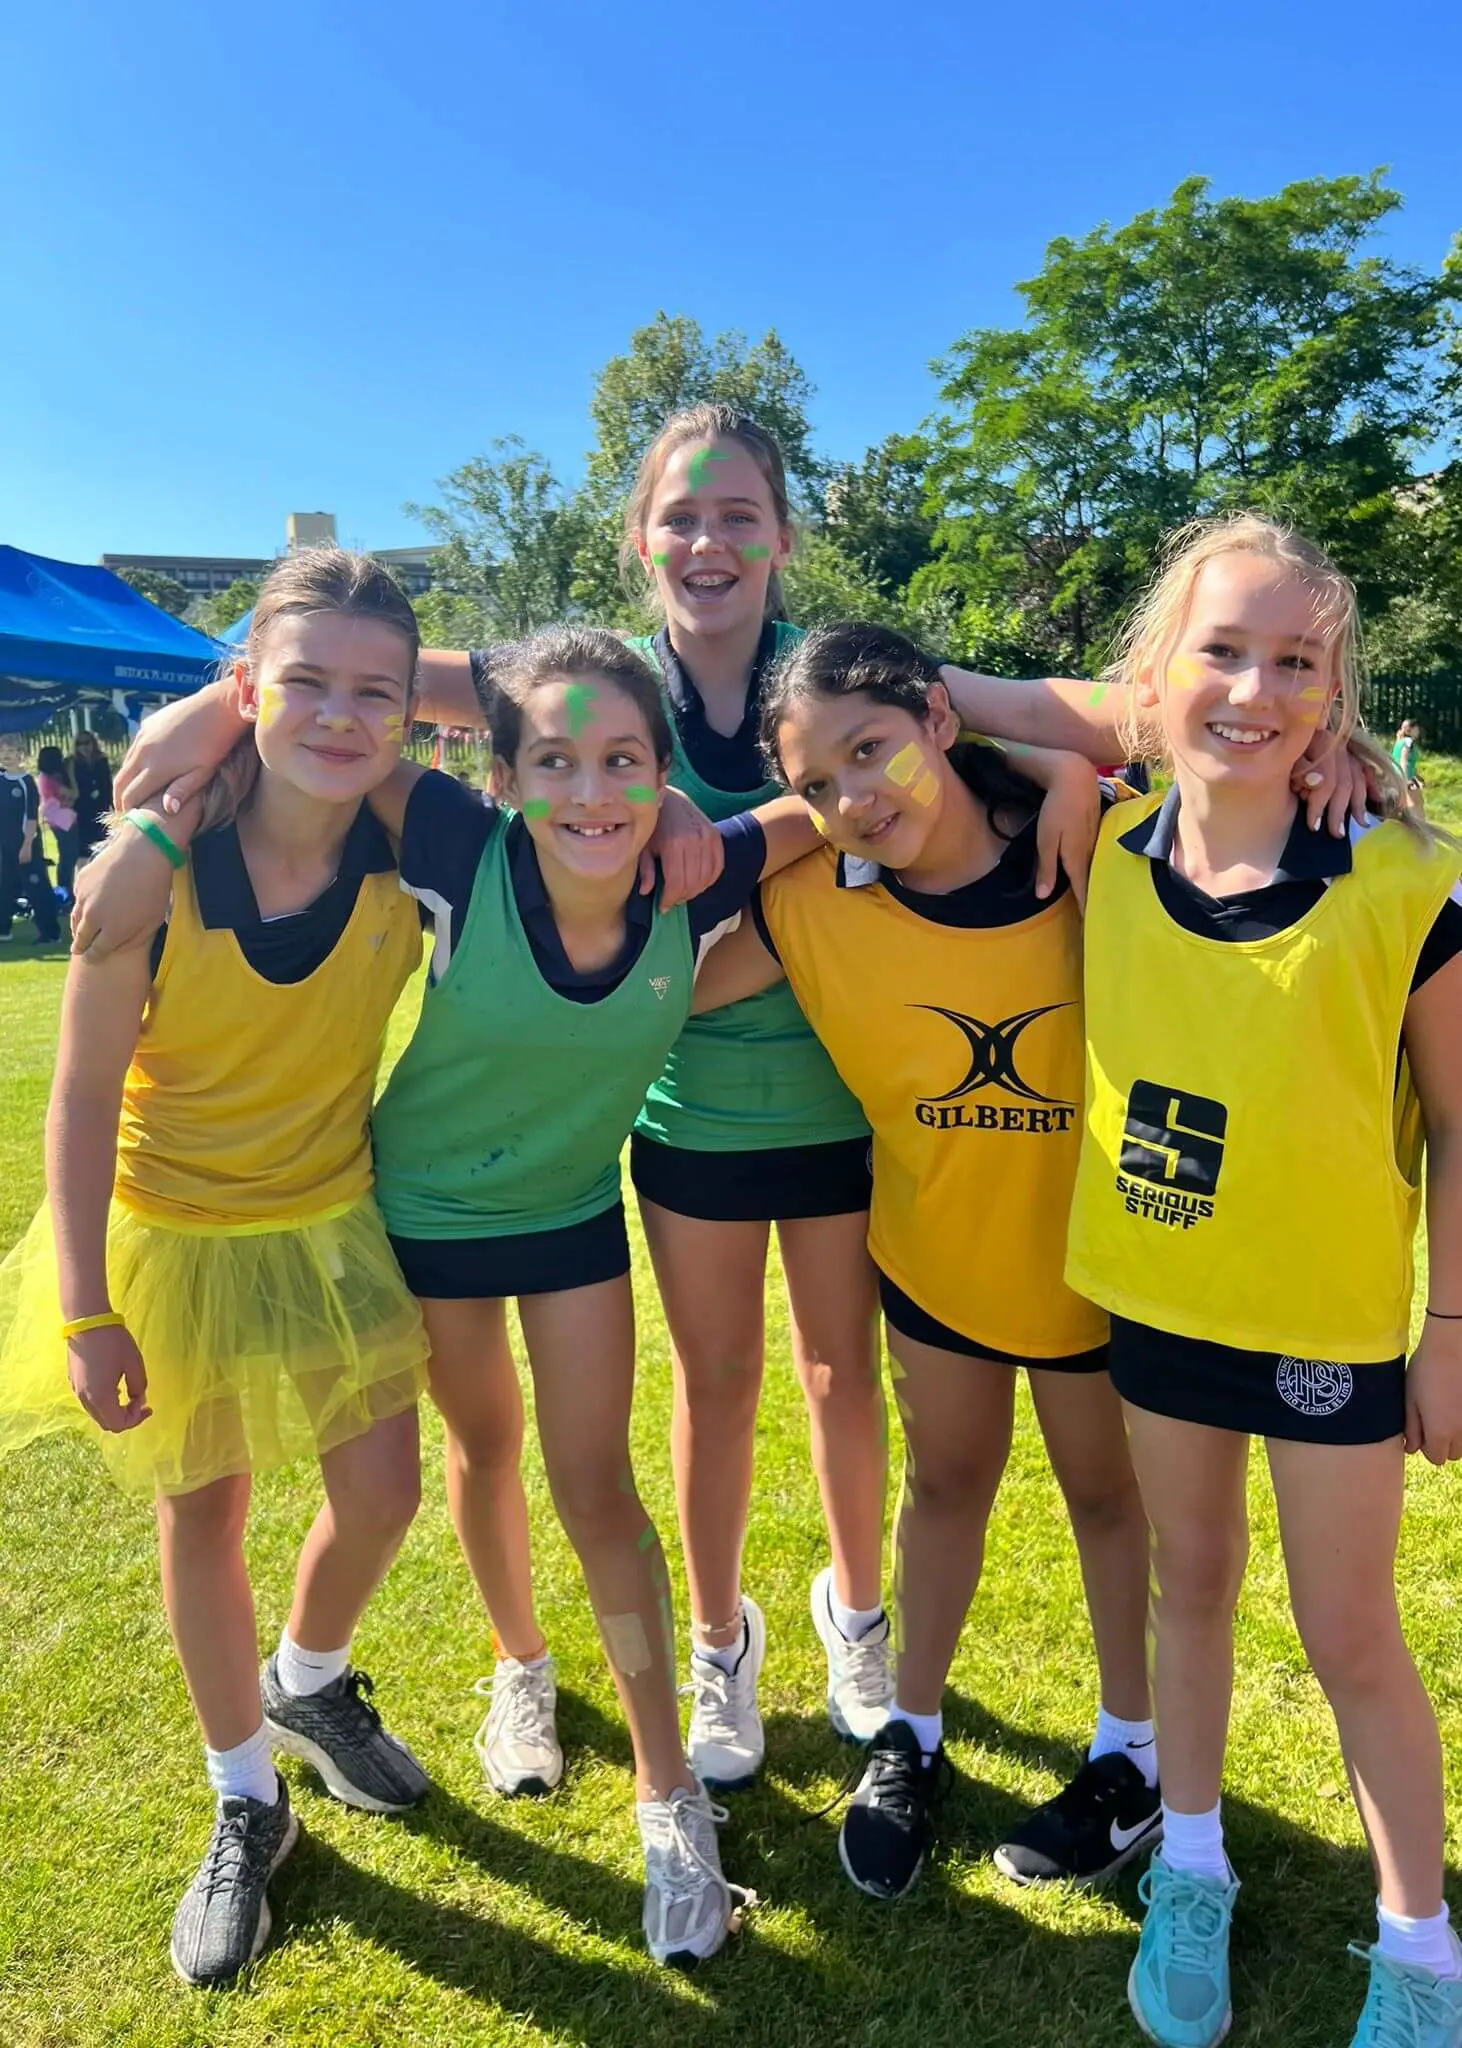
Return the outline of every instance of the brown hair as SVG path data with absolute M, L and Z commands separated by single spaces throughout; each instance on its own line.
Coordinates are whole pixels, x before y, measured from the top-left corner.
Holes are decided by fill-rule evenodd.
M 231 676 L 240 660 L 251 668 L 258 665 L 268 632 L 279 618 L 329 613 L 376 619 L 400 632 L 409 649 L 413 688 L 420 644 L 418 623 L 408 598 L 387 569 L 370 557 L 330 545 L 302 550 L 277 562 L 260 588 L 242 655 L 227 658 L 220 666 L 220 677 Z M 200 831 L 231 821 L 258 778 L 259 759 L 252 730 L 238 742 L 205 790 Z
M 724 402 L 703 402 L 674 413 L 667 419 L 642 458 L 625 508 L 624 527 L 619 554 L 621 576 L 627 593 L 638 600 L 646 595 L 645 575 L 636 544 L 646 525 L 651 502 L 668 456 L 687 441 L 735 441 L 756 463 L 768 487 L 778 527 L 793 528 L 783 457 L 775 438 L 747 414 Z M 768 581 L 765 616 L 772 618 L 783 616 L 783 596 L 780 574 L 774 570 Z
M 1366 729 L 1361 716 L 1364 673 L 1358 602 L 1353 584 L 1321 548 L 1288 526 L 1251 511 L 1191 521 L 1166 538 L 1156 574 L 1119 633 L 1112 662 L 1103 671 L 1103 681 L 1131 686 L 1142 676 L 1162 675 L 1185 626 L 1198 576 L 1208 563 L 1232 552 L 1259 555 L 1300 579 L 1314 595 L 1316 616 L 1338 686 L 1328 714 L 1328 729 L 1368 771 L 1383 816 L 1398 818 L 1426 837 L 1434 837 L 1396 765 Z M 1130 690 L 1125 740 L 1134 759 L 1152 752 L 1151 717 L 1137 706 L 1135 690 Z
M 668 768 L 673 752 L 672 734 L 658 677 L 645 661 L 612 632 L 602 628 L 556 625 L 546 627 L 505 648 L 494 651 L 491 703 L 487 713 L 493 752 L 511 766 L 521 744 L 522 712 L 530 696 L 540 685 L 564 678 L 596 677 L 625 693 L 641 713 L 659 768 Z

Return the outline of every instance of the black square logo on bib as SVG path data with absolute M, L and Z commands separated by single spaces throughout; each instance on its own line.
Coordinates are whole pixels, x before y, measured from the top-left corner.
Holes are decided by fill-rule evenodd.
M 1200 1196 L 1212 1196 L 1216 1191 L 1222 1163 L 1227 1119 L 1226 1106 L 1215 1100 L 1139 1079 L 1129 1093 L 1119 1166 L 1122 1174 L 1170 1189 Z

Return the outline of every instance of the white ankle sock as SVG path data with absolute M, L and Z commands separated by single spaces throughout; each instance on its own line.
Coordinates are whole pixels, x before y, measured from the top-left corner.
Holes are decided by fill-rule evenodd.
M 845 1640 L 851 1643 L 859 1640 L 884 1617 L 884 1609 L 881 1604 L 870 1610 L 861 1610 L 843 1606 L 834 1587 L 830 1586 L 828 1596 L 830 1613 L 835 1627 Z
M 917 1737 L 927 1765 L 931 1761 L 942 1744 L 942 1711 L 929 1715 L 915 1714 L 903 1708 L 895 1701 L 889 1710 L 888 1719 L 892 1721 L 903 1721 L 912 1728 Z
M 739 1632 L 730 1644 L 708 1645 L 697 1641 L 693 1643 L 693 1656 L 716 1665 L 728 1674 L 733 1673 L 748 1641 L 748 1628 L 743 1612 Z
M 1169 1869 L 1229 1882 L 1231 1875 L 1225 1853 L 1220 1803 L 1208 1812 L 1193 1814 L 1178 1813 L 1163 1802 L 1163 1836 L 1160 1854 Z
M 1154 1788 L 1158 1781 L 1157 1756 L 1153 1720 L 1127 1721 L 1111 1715 L 1100 1706 L 1095 1731 L 1088 1755 L 1090 1761 L 1111 1753 L 1123 1753 L 1142 1773 L 1149 1788 Z
M 343 1675 L 349 1666 L 350 1645 L 335 1651 L 305 1650 L 295 1644 L 286 1629 L 282 1632 L 276 1655 L 276 1669 L 282 1689 L 295 1697 L 314 1695 Z
M 1390 1912 L 1378 1899 L 1378 1946 L 1382 1954 L 1393 1960 L 1424 1967 L 1440 1977 L 1450 1979 L 1462 1976 L 1462 1949 L 1450 1928 L 1448 1908 L 1444 1903 L 1439 1914 L 1422 1918 L 1411 1918 Z
M 210 1783 L 220 1798 L 246 1796 L 272 1805 L 277 1800 L 279 1788 L 267 1730 L 261 1719 L 259 1729 L 241 1744 L 221 1752 L 205 1746 L 206 1769 Z

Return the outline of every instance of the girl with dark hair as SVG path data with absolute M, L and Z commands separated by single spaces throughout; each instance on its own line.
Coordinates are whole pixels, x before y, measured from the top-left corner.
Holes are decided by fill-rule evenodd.
M 996 1849 L 997 1865 L 1017 1882 L 1100 1878 L 1156 1839 L 1161 1818 L 1144 1656 L 1147 1532 L 1106 1365 L 1106 1319 L 1062 1283 L 1066 1220 L 1079 1145 L 1083 1037 L 1079 913 L 1065 879 L 1045 901 L 1037 896 L 1034 821 L 1040 793 L 995 748 L 959 740 L 959 721 L 934 664 L 898 633 L 854 624 L 813 631 L 771 676 L 760 727 L 768 765 L 809 804 L 826 842 L 815 856 L 761 886 L 755 916 L 711 961 L 696 996 L 698 1012 L 787 981 L 872 1128 L 872 1207 L 867 1240 L 878 1280 L 908 1452 L 897 1536 L 898 1653 L 895 1697 L 841 1831 L 840 1854 L 851 1881 L 881 1899 L 905 1893 L 922 1868 L 943 1771 L 941 1694 L 980 1571 L 987 1523 L 1011 1441 L 1016 1370 L 1024 1368 L 1079 1551 L 1102 1685 L 1089 1757 L 1071 1783 Z
M 76 792 L 78 859 L 83 861 L 106 836 L 106 820 L 112 809 L 113 791 L 110 765 L 94 732 L 84 729 L 77 734 L 69 765 Z

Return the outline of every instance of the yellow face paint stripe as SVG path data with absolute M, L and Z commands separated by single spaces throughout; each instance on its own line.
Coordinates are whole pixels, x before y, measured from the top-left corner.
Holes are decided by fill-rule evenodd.
M 923 758 L 918 748 L 911 741 L 887 762 L 884 772 L 887 778 L 900 787 L 907 787 L 923 769 Z

